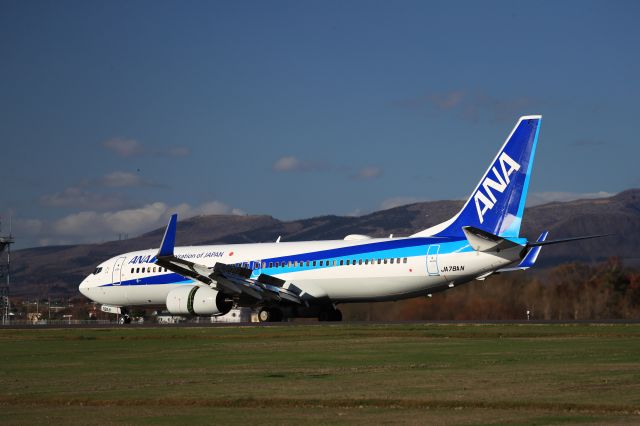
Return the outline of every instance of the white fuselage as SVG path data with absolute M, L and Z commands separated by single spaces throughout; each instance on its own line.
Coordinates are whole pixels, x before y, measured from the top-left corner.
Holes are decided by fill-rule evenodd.
M 310 298 L 335 303 L 394 300 L 428 294 L 466 282 L 511 264 L 519 259 L 519 250 L 488 253 L 473 251 L 466 240 L 454 240 L 443 238 L 399 238 L 395 239 L 375 239 L 322 241 L 176 247 L 175 256 L 211 268 L 218 262 L 226 264 L 239 264 L 253 270 L 252 279 L 263 273 L 286 280 L 285 288 L 294 287 Z M 82 294 L 99 303 L 121 306 L 146 305 L 164 305 L 169 292 L 179 286 L 201 284 L 158 266 L 154 262 L 157 249 L 122 254 L 100 264 L 95 273 L 87 277 L 79 287 Z

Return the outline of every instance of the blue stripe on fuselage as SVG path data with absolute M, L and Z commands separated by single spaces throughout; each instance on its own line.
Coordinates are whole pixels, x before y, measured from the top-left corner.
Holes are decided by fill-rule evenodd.
M 152 285 L 175 284 L 185 284 L 194 283 L 194 280 L 185 277 L 176 273 L 165 273 L 167 274 L 145 276 L 141 276 L 137 278 L 123 281 L 119 284 L 109 283 L 99 287 L 120 286 L 133 286 Z
M 459 239 L 442 237 L 432 238 L 409 238 L 362 244 L 339 248 L 297 254 L 278 257 L 259 259 L 268 266 L 253 272 L 252 278 L 256 278 L 261 273 L 275 276 L 295 272 L 317 269 L 322 269 L 346 266 L 346 260 L 358 262 L 367 260 L 426 256 L 428 245 L 440 245 L 439 255 L 472 251 L 466 239 Z M 108 283 L 100 287 L 176 284 L 191 284 L 197 281 L 188 279 L 176 273 L 145 276 L 124 281 L 119 284 Z M 277 263 L 281 265 L 284 261 L 288 266 L 268 267 L 270 263 Z M 330 265 L 319 266 L 319 260 L 331 261 Z M 289 262 L 297 262 L 297 266 L 289 266 Z M 345 265 L 340 265 L 340 261 L 344 261 Z M 335 259 L 337 265 L 332 265 Z M 305 266 L 308 260 L 310 266 Z M 312 262 L 316 261 L 315 267 Z
M 452 238 L 412 238 L 386 241 L 306 253 L 286 256 L 262 259 L 266 266 L 260 272 L 270 275 L 277 275 L 315 269 L 331 268 L 345 265 L 339 265 L 340 261 L 352 260 L 357 262 L 374 259 L 402 258 L 407 257 L 426 256 L 428 245 L 440 245 L 440 254 L 469 251 L 473 250 L 466 239 L 453 239 Z M 313 261 L 329 260 L 332 264 L 320 266 L 318 262 L 313 267 Z M 267 266 L 272 262 L 282 264 L 283 261 L 288 266 L 271 267 Z M 305 262 L 296 266 L 289 266 L 289 262 Z M 252 277 L 256 277 L 260 274 L 254 271 Z M 309 261 L 309 267 L 305 263 Z M 334 259 L 337 264 L 333 265 Z

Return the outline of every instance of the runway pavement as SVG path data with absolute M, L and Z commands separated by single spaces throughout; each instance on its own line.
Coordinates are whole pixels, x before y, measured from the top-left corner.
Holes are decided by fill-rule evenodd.
M 118 328 L 140 329 L 151 328 L 185 328 L 228 327 L 262 327 L 285 326 L 298 326 L 321 327 L 341 325 L 351 326 L 384 325 L 411 325 L 432 324 L 453 325 L 457 324 L 466 325 L 504 325 L 508 324 L 519 325 L 572 324 L 592 324 L 596 325 L 611 324 L 640 324 L 640 319 L 632 320 L 613 319 L 609 320 L 533 320 L 529 321 L 525 320 L 476 320 L 456 321 L 452 320 L 440 321 L 359 321 L 324 322 L 309 320 L 300 320 L 280 322 L 257 323 L 249 322 L 235 322 L 199 323 L 187 321 L 171 324 L 164 324 L 152 322 L 124 324 L 110 323 L 101 323 L 89 321 L 80 323 L 62 324 L 27 324 L 23 323 L 17 324 L 0 325 L 0 329 L 86 329 L 97 328 L 101 329 Z

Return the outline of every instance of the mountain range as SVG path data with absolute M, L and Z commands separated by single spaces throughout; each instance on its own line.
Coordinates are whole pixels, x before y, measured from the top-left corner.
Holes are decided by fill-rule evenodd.
M 269 242 L 281 237 L 282 241 L 341 239 L 350 234 L 362 234 L 374 237 L 407 236 L 449 219 L 462 207 L 463 201 L 433 201 L 406 205 L 355 217 L 329 215 L 300 220 L 284 221 L 265 215 L 212 215 L 192 217 L 178 222 L 177 245 Z M 628 266 L 640 266 L 640 189 L 631 189 L 608 198 L 588 199 L 565 202 L 554 202 L 525 209 L 521 235 L 535 240 L 542 231 L 549 230 L 549 239 L 598 234 L 613 234 L 603 238 L 545 247 L 540 256 L 537 267 L 544 268 L 567 262 L 597 262 L 610 257 L 618 257 Z M 100 262 L 123 252 L 158 247 L 164 232 L 163 227 L 130 239 L 103 243 L 31 248 L 14 251 L 12 257 L 11 295 L 18 297 L 72 297 L 78 295 L 77 286 Z

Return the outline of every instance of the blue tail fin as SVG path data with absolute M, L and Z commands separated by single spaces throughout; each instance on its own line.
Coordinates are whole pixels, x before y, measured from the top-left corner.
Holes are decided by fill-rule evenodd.
M 481 229 L 493 234 L 505 237 L 518 237 L 520 229 L 540 126 L 541 115 L 521 117 L 518 122 L 471 195 L 459 213 L 448 221 L 418 233 L 413 236 L 437 236 L 464 237 L 462 226 L 470 226 Z

